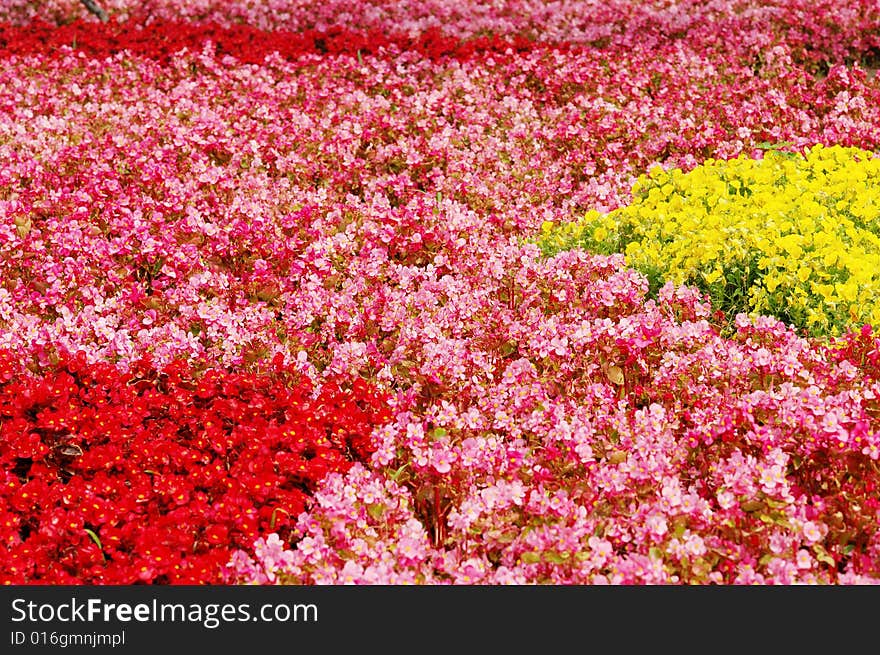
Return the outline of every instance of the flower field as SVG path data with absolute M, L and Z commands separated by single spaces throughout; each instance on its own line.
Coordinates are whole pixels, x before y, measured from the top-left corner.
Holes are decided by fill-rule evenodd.
M 77 0 L 6 0 L 0 4 L 0 581 L 7 584 L 803 584 L 858 585 L 880 582 L 880 62 L 880 16 L 875 0 L 628 0 L 366 1 L 104 0 L 109 22 L 100 22 Z

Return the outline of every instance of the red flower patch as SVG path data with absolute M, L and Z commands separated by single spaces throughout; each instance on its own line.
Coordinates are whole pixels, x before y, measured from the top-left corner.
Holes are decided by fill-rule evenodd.
M 311 382 L 277 362 L 272 373 L 205 371 L 179 361 L 158 370 L 145 360 L 126 373 L 109 364 L 87 364 L 83 357 L 66 356 L 36 377 L 26 372 L 14 353 L 0 352 L 0 545 L 0 582 L 16 584 L 130 584 L 134 583 L 193 584 L 221 582 L 220 572 L 234 548 L 246 548 L 260 535 L 275 531 L 286 537 L 320 479 L 330 471 L 343 471 L 369 456 L 371 428 L 390 416 L 383 398 L 360 380 L 326 384 L 314 398 Z
M 246 63 L 261 63 L 269 53 L 277 53 L 284 59 L 293 60 L 306 55 L 320 54 L 341 55 L 368 55 L 391 49 L 411 50 L 431 59 L 469 59 L 487 54 L 503 55 L 509 51 L 521 53 L 537 49 L 569 49 L 569 44 L 535 42 L 519 36 L 508 39 L 496 35 L 465 40 L 446 35 L 434 27 L 415 37 L 398 34 L 388 35 L 377 29 L 358 31 L 336 26 L 323 30 L 307 30 L 300 32 L 280 30 L 268 32 L 246 25 L 224 27 L 211 22 L 201 23 L 181 21 L 153 21 L 147 27 L 134 21 L 98 24 L 81 19 L 65 25 L 56 25 L 37 20 L 24 26 L 0 24 L 0 56 L 59 53 L 59 48 L 67 45 L 92 57 L 103 58 L 123 51 L 165 62 L 171 61 L 182 49 L 197 53 L 209 42 L 215 45 L 218 55 L 231 55 Z

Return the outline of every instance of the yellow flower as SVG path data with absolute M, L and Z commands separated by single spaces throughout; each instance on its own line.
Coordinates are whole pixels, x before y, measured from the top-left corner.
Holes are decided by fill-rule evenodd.
M 706 283 L 710 285 L 722 278 L 723 274 L 723 269 L 717 266 L 709 272 L 703 274 L 704 279 Z
M 845 284 L 835 284 L 835 290 L 839 297 L 848 302 L 855 301 L 858 293 L 858 289 L 855 283 L 849 282 Z

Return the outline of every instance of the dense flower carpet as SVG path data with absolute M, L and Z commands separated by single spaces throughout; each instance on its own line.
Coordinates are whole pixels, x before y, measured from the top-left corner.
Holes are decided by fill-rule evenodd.
M 99 21 L 77 0 L 0 2 L 0 581 L 9 584 L 871 584 L 880 580 L 880 84 L 880 16 L 875 0 L 631 0 L 363 1 L 103 0 L 109 21 Z

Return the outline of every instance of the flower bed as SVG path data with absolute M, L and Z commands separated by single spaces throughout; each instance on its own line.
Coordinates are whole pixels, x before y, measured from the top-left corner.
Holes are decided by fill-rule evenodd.
M 211 369 L 200 371 L 178 361 L 159 370 L 143 361 L 124 374 L 109 364 L 88 364 L 83 356 L 64 356 L 32 375 L 19 364 L 19 353 L 0 352 L 0 467 L 3 471 L 2 567 L 3 582 L 52 584 L 217 583 L 233 548 L 248 546 L 258 535 L 269 532 L 285 535 L 321 479 L 329 472 L 341 472 L 370 455 L 369 434 L 372 424 L 383 421 L 387 410 L 362 382 L 348 389 L 326 384 L 315 398 L 309 382 L 276 362 L 275 370 L 263 374 L 229 373 Z
M 26 3 L 6 3 L 0 38 L 0 347 L 5 351 L 0 396 L 0 465 L 5 487 L 0 577 L 4 582 L 399 583 L 869 583 L 880 574 L 877 515 L 880 343 L 870 310 L 818 339 L 757 310 L 750 317 L 680 278 L 667 280 L 627 266 L 627 254 L 582 242 L 544 253 L 541 227 L 644 210 L 646 230 L 658 225 L 632 185 L 655 185 L 663 174 L 689 180 L 759 160 L 789 162 L 809 153 L 859 152 L 861 166 L 880 148 L 880 85 L 871 70 L 879 46 L 872 3 L 733 2 L 559 3 L 538 11 L 534 3 L 372 3 L 299 7 L 303 3 L 105 2 L 115 20 L 77 22 L 78 1 L 47 2 L 39 24 Z M 866 172 L 864 199 L 876 186 Z
M 576 245 L 597 253 L 625 252 L 628 264 L 648 275 L 656 289 L 667 279 L 677 284 L 692 284 L 705 292 L 717 309 L 732 316 L 740 312 L 773 315 L 800 330 L 816 334 L 836 333 L 865 324 L 880 325 L 880 307 L 876 303 L 880 270 L 880 160 L 872 152 L 817 145 L 803 155 L 772 150 L 760 161 L 741 157 L 730 161 L 708 161 L 688 173 L 656 167 L 633 188 L 633 204 L 605 215 L 592 211 L 580 221 L 556 227 L 547 222 L 541 243 L 549 253 Z

